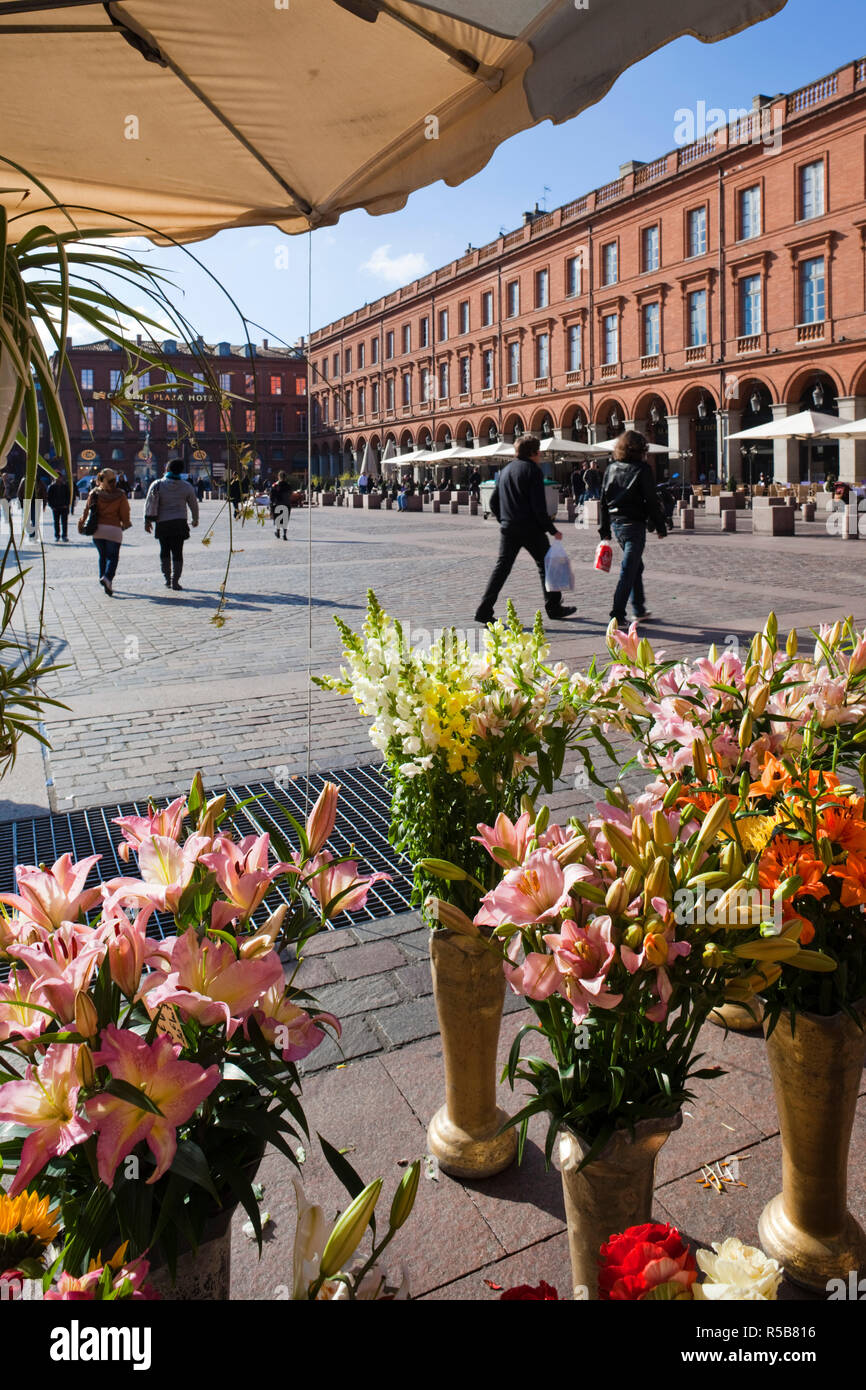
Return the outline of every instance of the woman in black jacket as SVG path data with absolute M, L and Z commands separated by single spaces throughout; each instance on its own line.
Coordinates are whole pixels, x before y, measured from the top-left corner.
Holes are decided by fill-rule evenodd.
M 285 471 L 280 471 L 276 481 L 272 485 L 270 491 L 270 511 L 275 530 L 275 538 L 279 538 L 282 530 L 282 539 L 287 540 L 287 525 L 291 514 L 292 494 L 292 488 Z

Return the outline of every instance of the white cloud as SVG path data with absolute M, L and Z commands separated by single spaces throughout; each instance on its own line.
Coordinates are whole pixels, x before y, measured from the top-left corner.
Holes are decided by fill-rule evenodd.
M 368 260 L 360 268 L 390 284 L 398 285 L 406 283 L 425 274 L 429 268 L 426 257 L 422 252 L 408 252 L 398 256 L 391 256 L 391 244 L 386 244 L 375 249 Z

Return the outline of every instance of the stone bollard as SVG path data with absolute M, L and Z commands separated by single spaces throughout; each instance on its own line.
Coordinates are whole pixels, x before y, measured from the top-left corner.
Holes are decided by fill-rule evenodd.
M 432 510 L 434 514 L 441 512 L 441 503 L 437 500 L 433 500 L 432 505 Z
M 695 530 L 695 515 L 694 508 L 688 507 L 684 507 L 680 510 L 679 517 L 680 530 Z
M 459 502 L 455 499 L 450 501 L 450 512 L 455 515 L 459 513 Z
M 844 520 L 844 526 L 842 532 L 842 538 L 845 540 L 856 540 L 859 538 L 858 523 L 858 513 L 856 501 L 854 504 L 847 504 L 845 507 Z
M 478 516 L 479 504 L 476 499 L 471 499 L 469 505 L 469 512 L 470 516 Z
M 720 516 L 720 530 L 726 532 L 736 532 L 737 526 L 737 514 L 735 508 L 728 508 L 721 511 Z
M 815 502 L 811 501 L 803 503 L 802 512 L 803 510 L 803 520 L 807 522 L 814 522 L 816 515 L 816 506 Z

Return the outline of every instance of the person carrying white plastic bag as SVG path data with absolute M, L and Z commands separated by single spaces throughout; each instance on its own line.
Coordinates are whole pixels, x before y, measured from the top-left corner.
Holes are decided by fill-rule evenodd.
M 545 587 L 548 592 L 570 591 L 574 589 L 574 576 L 572 566 L 564 546 L 560 540 L 553 539 L 550 543 L 544 562 L 545 570 Z

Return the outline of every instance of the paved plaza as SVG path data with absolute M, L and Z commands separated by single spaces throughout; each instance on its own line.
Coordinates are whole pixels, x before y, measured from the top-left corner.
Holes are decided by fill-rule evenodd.
M 64 666 L 44 687 L 69 707 L 45 714 L 51 752 L 26 751 L 3 786 L 5 820 L 182 791 L 198 767 L 210 788 L 303 773 L 309 766 L 319 772 L 379 760 L 350 701 L 310 689 L 308 673 L 337 669 L 340 647 L 331 614 L 359 627 L 371 585 L 386 609 L 419 632 L 452 625 L 473 630 L 472 616 L 494 560 L 498 535 L 479 517 L 331 509 L 294 512 L 285 543 L 254 523 L 234 527 L 224 627 L 213 626 L 229 547 L 227 509 L 205 503 L 202 525 L 187 545 L 183 594 L 164 590 L 154 541 L 144 534 L 140 501 L 121 556 L 113 600 L 98 588 L 95 547 L 76 534 L 67 546 L 46 542 L 44 623 L 53 658 Z M 325 935 L 311 946 L 300 981 L 344 1021 L 342 1050 L 327 1042 L 308 1059 L 304 1096 L 312 1133 L 320 1129 L 368 1180 L 381 1175 L 390 1194 L 406 1162 L 424 1152 L 426 1122 L 444 1098 L 442 1069 L 425 934 L 415 913 Z M 831 537 L 823 524 L 798 525 L 795 538 L 753 538 L 742 512 L 738 534 L 720 534 L 717 519 L 699 517 L 697 531 L 648 541 L 647 600 L 659 619 L 646 628 L 658 648 L 683 655 L 746 638 L 774 607 L 782 632 L 849 613 L 866 623 L 866 544 Z M 442 1175 L 422 1178 L 418 1209 L 392 1249 L 408 1270 L 414 1294 L 431 1298 L 498 1299 L 498 1286 L 546 1279 L 567 1297 L 570 1279 L 559 1175 L 545 1172 L 536 1120 L 523 1167 L 483 1184 L 457 1183 Z M 656 1215 L 704 1242 L 733 1233 L 754 1242 L 760 1208 L 779 1187 L 780 1141 L 763 1042 L 706 1028 L 705 1052 L 728 1071 L 722 1080 L 699 1082 L 682 1124 L 660 1154 Z M 278 1299 L 289 1275 L 295 1199 L 284 1162 L 268 1154 L 263 1167 L 264 1206 L 273 1218 L 262 1262 L 235 1219 L 233 1295 L 238 1298 Z M 614 578 L 592 570 L 597 533 L 562 525 L 575 570 L 577 616 L 549 628 L 553 656 L 578 667 L 601 654 Z M 312 1139 L 302 1168 L 308 1192 L 330 1211 L 342 1198 Z M 521 555 L 507 589 L 525 623 L 531 622 L 540 597 L 534 565 Z M 700 1166 L 737 1155 L 744 1186 L 717 1193 L 700 1185 Z M 27 633 L 36 632 L 41 554 L 32 546 L 23 553 L 30 570 L 24 611 Z M 864 1087 L 851 1155 L 851 1174 L 862 1174 L 866 1154 L 866 1092 Z M 508 996 L 501 1045 L 503 1058 L 525 1014 L 523 1000 Z M 552 802 L 559 815 L 587 805 L 566 777 Z M 866 1221 L 866 1192 L 854 1181 L 851 1209 Z M 501 1104 L 513 1110 L 517 1100 L 503 1087 Z M 307 593 L 312 573 L 312 646 Z M 212 527 L 210 546 L 198 541 Z

